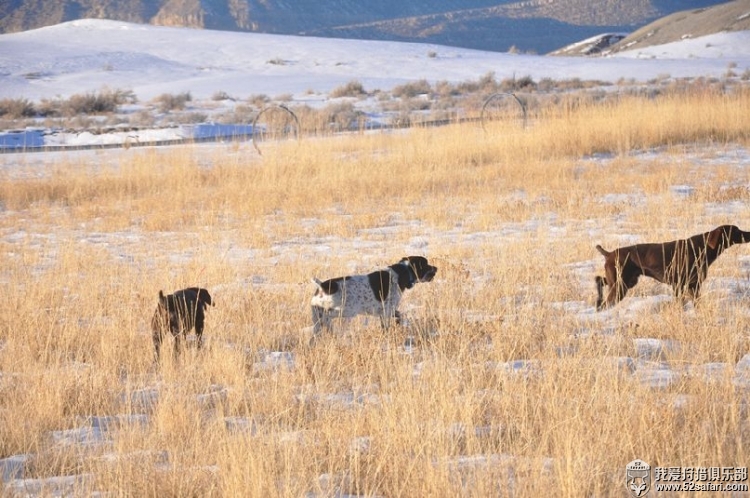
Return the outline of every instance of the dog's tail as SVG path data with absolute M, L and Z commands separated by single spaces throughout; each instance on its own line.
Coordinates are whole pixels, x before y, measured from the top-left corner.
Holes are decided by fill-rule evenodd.
M 611 253 L 603 248 L 602 246 L 597 244 L 596 247 L 596 248 L 602 255 L 606 257 L 610 255 Z

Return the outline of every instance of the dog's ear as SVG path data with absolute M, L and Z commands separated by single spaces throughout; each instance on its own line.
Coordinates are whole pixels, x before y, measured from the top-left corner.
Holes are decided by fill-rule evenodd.
M 410 264 L 408 258 L 403 258 L 399 264 L 389 266 L 396 274 L 398 278 L 398 285 L 401 290 L 410 289 L 414 286 L 417 281 L 415 270 L 413 268 Z
M 421 256 L 409 256 L 401 259 L 399 263 L 410 268 L 418 274 L 427 267 L 427 259 Z
M 213 306 L 214 304 L 212 300 L 212 298 L 208 290 L 201 288 L 199 288 L 198 293 L 198 300 L 203 303 L 204 307 L 207 305 L 209 305 Z
M 707 245 L 713 250 L 717 249 L 717 248 L 722 241 L 722 238 L 725 234 L 725 227 L 718 227 L 710 232 L 707 241 Z
M 340 289 L 339 280 L 340 282 L 341 278 L 335 279 L 330 279 L 323 282 L 316 278 L 313 278 L 313 282 L 317 285 L 320 291 L 328 295 L 332 295 L 338 293 Z
M 164 294 L 162 290 L 161 291 L 160 289 L 158 299 L 159 297 L 159 303 L 163 305 L 166 305 L 167 303 L 167 299 Z

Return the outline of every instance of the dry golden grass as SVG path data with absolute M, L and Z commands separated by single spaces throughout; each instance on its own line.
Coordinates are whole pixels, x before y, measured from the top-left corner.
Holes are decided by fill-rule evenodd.
M 663 286 L 644 280 L 613 313 L 593 314 L 593 277 L 602 265 L 593 245 L 613 247 L 634 237 L 656 241 L 691 235 L 728 221 L 748 229 L 750 172 L 732 154 L 749 146 L 750 92 L 729 95 L 702 93 L 656 99 L 623 98 L 618 104 L 576 106 L 537 116 L 526 131 L 496 123 L 486 132 L 474 125 L 318 139 L 267 146 L 261 158 L 247 145 L 71 154 L 38 173 L 34 157 L 18 156 L 16 166 L 0 172 L 0 280 L 0 458 L 28 454 L 24 478 L 83 475 L 71 493 L 80 497 L 97 490 L 115 496 L 331 496 L 339 492 L 370 496 L 588 496 L 624 496 L 624 465 L 638 457 L 656 466 L 747 466 L 750 444 L 747 382 L 735 384 L 734 364 L 750 351 L 746 246 L 734 247 L 712 267 L 704 301 L 697 311 L 643 297 L 669 293 Z M 407 253 L 425 253 L 440 269 L 436 281 L 409 291 L 403 304 L 410 322 L 405 329 L 381 331 L 374 321 L 359 321 L 308 346 L 310 278 L 335 276 L 391 264 Z M 207 348 L 153 365 L 149 326 L 158 291 L 195 285 L 209 287 L 218 305 L 207 313 Z M 635 338 L 669 339 L 679 345 L 661 357 L 679 377 L 663 389 L 647 385 L 648 363 L 637 358 Z M 70 443 L 69 438 L 92 417 L 120 417 L 103 444 Z M 726 363 L 729 373 L 706 378 L 700 373 L 707 363 Z M 509 362 L 526 359 L 528 371 L 509 372 Z M 693 185 L 691 195 L 676 195 L 671 187 Z M 632 372 L 624 356 L 640 362 Z M 658 148 L 659 154 L 631 154 Z M 411 352 L 403 345 L 413 335 Z

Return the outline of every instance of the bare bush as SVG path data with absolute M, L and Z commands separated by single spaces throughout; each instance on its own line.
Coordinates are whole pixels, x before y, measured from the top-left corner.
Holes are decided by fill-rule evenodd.
M 394 87 L 392 91 L 392 96 L 399 98 L 412 98 L 420 95 L 432 93 L 432 88 L 425 78 L 417 81 L 408 83 Z
M 73 116 L 83 114 L 102 114 L 115 112 L 120 105 L 129 102 L 135 102 L 135 97 L 132 91 L 106 89 L 96 93 L 76 94 L 61 103 L 60 110 L 63 116 Z
M 367 94 L 361 82 L 354 80 L 345 84 L 334 89 L 330 93 L 331 98 L 349 97 L 359 97 Z
M 34 105 L 27 99 L 23 98 L 15 99 L 6 98 L 0 100 L 0 116 L 11 119 L 18 119 L 26 117 L 33 117 L 36 113 Z
M 252 95 L 246 99 L 248 103 L 258 108 L 262 108 L 271 102 L 271 98 L 265 94 L 256 94 Z
M 252 106 L 244 104 L 238 104 L 233 110 L 214 117 L 215 122 L 229 124 L 251 124 L 258 113 L 258 110 Z
M 154 99 L 158 106 L 160 112 L 168 112 L 178 110 L 183 110 L 188 102 L 193 101 L 190 92 L 183 92 L 178 94 L 171 94 L 165 93 L 158 96 Z
M 200 112 L 188 112 L 186 113 L 180 113 L 174 116 L 174 122 L 181 124 L 192 124 L 206 122 L 208 119 L 208 115 L 204 113 Z
M 342 102 L 340 103 L 335 103 L 328 106 L 323 110 L 327 117 L 327 122 L 332 131 L 355 129 L 360 113 L 355 108 L 353 104 L 349 102 Z
M 223 91 L 217 91 L 212 95 L 211 100 L 215 101 L 219 101 L 228 100 L 234 101 L 235 99 L 228 94 L 227 92 Z

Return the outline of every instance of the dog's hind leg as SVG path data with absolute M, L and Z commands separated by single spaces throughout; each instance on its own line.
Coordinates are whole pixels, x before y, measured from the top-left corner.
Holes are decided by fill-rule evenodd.
M 178 334 L 174 334 L 174 346 L 173 353 L 175 358 L 176 358 L 180 355 L 181 347 L 181 339 L 182 333 L 176 333 Z
M 603 309 L 604 305 L 604 298 L 603 289 L 607 282 L 606 277 L 596 276 L 595 278 L 597 293 L 596 306 L 596 310 L 599 311 Z

